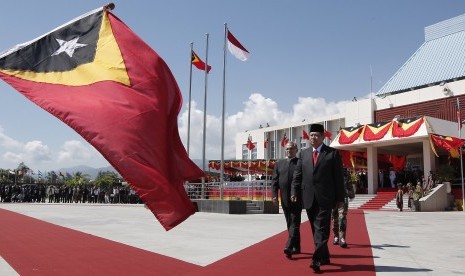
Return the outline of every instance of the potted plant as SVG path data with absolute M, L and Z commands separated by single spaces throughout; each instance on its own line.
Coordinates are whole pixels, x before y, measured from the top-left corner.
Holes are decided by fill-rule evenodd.
M 447 164 L 440 166 L 437 172 L 437 176 L 439 183 L 446 183 L 446 182 L 450 183 L 455 177 L 456 172 L 454 168 L 451 166 Z

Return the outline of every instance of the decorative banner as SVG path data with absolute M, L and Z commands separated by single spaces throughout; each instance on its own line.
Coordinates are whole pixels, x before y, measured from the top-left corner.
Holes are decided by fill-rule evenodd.
M 362 132 L 364 126 L 363 125 L 359 125 L 361 126 L 358 126 L 343 128 L 340 130 L 339 141 L 338 139 L 339 144 L 350 144 L 357 140 Z
M 433 134 L 432 134 L 428 137 L 430 137 L 430 142 L 432 149 L 436 156 L 439 156 L 436 151 L 434 145 L 449 152 L 450 156 L 454 158 L 459 158 L 459 153 L 458 148 L 464 145 L 465 141 L 459 138 L 452 137 Z
M 232 174 L 241 173 L 245 173 L 249 172 L 251 174 L 263 173 L 267 171 L 271 173 L 273 169 L 276 162 L 276 160 L 270 160 L 259 159 L 255 160 L 246 161 L 232 160 L 224 160 L 224 167 L 226 173 Z M 221 160 L 210 160 L 208 166 L 210 169 L 220 170 L 221 166 Z
M 392 120 L 387 122 L 383 122 L 368 124 L 365 127 L 363 135 L 363 139 L 366 141 L 373 141 L 382 139 L 387 133 L 390 129 L 392 124 Z
M 411 136 L 416 133 L 424 121 L 424 117 L 422 116 L 420 117 L 415 117 L 406 119 L 402 119 L 394 120 L 392 123 L 392 136 L 395 137 L 407 137 Z

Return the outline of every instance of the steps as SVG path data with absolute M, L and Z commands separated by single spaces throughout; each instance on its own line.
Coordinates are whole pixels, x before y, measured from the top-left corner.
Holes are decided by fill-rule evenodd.
M 356 194 L 354 199 L 351 201 L 349 201 L 349 209 L 357 209 L 361 207 L 364 204 L 375 197 L 377 195 L 367 194 Z
M 383 208 L 386 205 L 394 201 L 394 206 L 397 210 L 397 208 L 395 205 L 395 196 L 397 191 L 396 189 L 384 188 L 385 189 L 380 189 L 374 197 L 359 207 L 359 209 L 366 210 L 379 210 Z
M 257 203 L 253 201 L 247 201 L 246 206 L 246 214 L 261 214 L 265 213 L 263 211 Z

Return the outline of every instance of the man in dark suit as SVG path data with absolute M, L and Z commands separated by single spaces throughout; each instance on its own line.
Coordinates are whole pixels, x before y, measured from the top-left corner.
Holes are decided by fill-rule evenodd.
M 284 249 L 284 253 L 287 258 L 291 259 L 293 254 L 300 254 L 301 250 L 300 241 L 300 230 L 302 206 L 300 200 L 293 202 L 290 200 L 291 192 L 291 187 L 294 171 L 297 164 L 297 145 L 293 142 L 288 142 L 285 147 L 287 158 L 281 159 L 276 162 L 274 169 L 272 181 L 272 192 L 273 202 L 275 205 L 279 205 L 278 198 L 278 191 L 280 191 L 281 204 L 287 225 L 288 233 L 288 238 Z
M 301 191 L 302 195 L 302 201 L 303 207 L 306 211 L 311 227 L 314 239 L 315 249 L 310 267 L 316 272 L 320 272 L 320 265 L 330 264 L 330 259 L 329 250 L 327 244 L 329 238 L 331 221 L 331 209 L 343 205 L 345 194 L 343 179 L 343 168 L 341 158 L 337 150 L 323 144 L 324 138 L 324 127 L 320 124 L 311 124 L 309 134 L 311 147 L 301 150 L 292 182 L 291 197 L 291 201 L 297 201 Z

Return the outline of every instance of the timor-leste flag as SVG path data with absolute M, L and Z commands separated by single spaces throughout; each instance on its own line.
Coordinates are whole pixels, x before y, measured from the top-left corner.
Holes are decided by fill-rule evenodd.
M 358 126 L 357 126 L 342 128 L 340 131 L 338 140 L 339 144 L 351 144 L 359 138 L 362 132 L 364 126 L 362 125 Z
M 210 65 L 206 66 L 205 61 L 204 63 L 192 49 L 191 61 L 194 66 L 200 70 L 204 70 L 204 72 L 206 67 L 207 69 L 207 73 L 209 73 L 211 69 L 211 67 Z
M 364 131 L 363 135 L 363 139 L 366 141 L 373 141 L 382 139 L 387 133 L 391 127 L 392 121 L 387 121 L 389 122 L 381 122 L 369 124 L 366 125 Z
M 411 136 L 416 133 L 423 123 L 424 121 L 424 117 L 422 116 L 420 117 L 415 117 L 411 118 L 394 120 L 392 123 L 392 136 L 395 137 L 407 137 Z
M 167 231 L 183 221 L 196 211 L 195 207 L 188 197 L 183 186 L 185 180 L 200 178 L 205 174 L 189 159 L 178 133 L 177 119 L 182 103 L 182 97 L 176 81 L 166 63 L 143 41 L 119 19 L 106 8 L 102 8 L 90 12 L 34 40 L 17 46 L 0 55 L 0 77 L 26 97 L 71 127 L 99 151 L 135 190 Z

